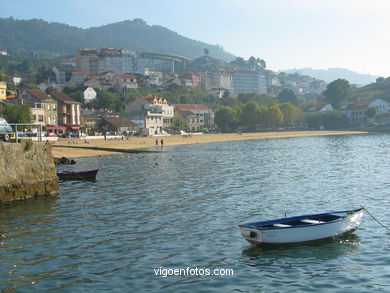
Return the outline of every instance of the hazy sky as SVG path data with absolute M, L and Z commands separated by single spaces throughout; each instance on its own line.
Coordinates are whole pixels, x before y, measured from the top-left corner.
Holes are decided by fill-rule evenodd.
M 267 67 L 274 70 L 307 67 L 320 68 L 341 67 L 364 73 L 390 76 L 390 0 L 179 0 L 113 0 L 109 1 L 91 0 L 68 0 L 64 1 L 42 0 L 0 0 L 4 9 L 0 9 L 0 17 L 13 17 L 19 19 L 39 18 L 85 28 L 107 24 L 129 19 L 141 18 L 151 25 L 162 25 L 187 37 L 212 44 L 219 44 L 232 54 L 247 58 L 252 55 L 264 59 L 267 63 Z

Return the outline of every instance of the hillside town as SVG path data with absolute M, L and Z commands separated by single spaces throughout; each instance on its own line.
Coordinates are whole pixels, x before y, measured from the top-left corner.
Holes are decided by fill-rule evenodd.
M 195 132 L 211 132 L 223 129 L 223 125 L 215 125 L 215 112 L 219 109 L 210 103 L 185 103 L 185 96 L 177 103 L 171 103 L 168 97 L 152 94 L 142 94 L 126 99 L 126 95 L 140 91 L 144 93 L 163 86 L 167 88 L 180 87 L 197 89 L 218 103 L 233 97 L 237 98 L 254 95 L 277 101 L 287 92 L 296 97 L 303 97 L 310 102 L 299 106 L 306 114 L 322 113 L 334 110 L 334 106 L 322 95 L 327 88 L 327 83 L 311 77 L 294 74 L 277 73 L 266 69 L 264 60 L 248 59 L 247 69 L 228 68 L 221 66 L 213 66 L 203 72 L 195 72 L 186 70 L 191 66 L 189 58 L 175 55 L 137 52 L 127 50 L 110 48 L 97 49 L 81 49 L 76 52 L 75 57 L 58 62 L 47 75 L 47 80 L 38 84 L 31 83 L 28 76 L 9 76 L 7 80 L 0 81 L 0 113 L 7 107 L 27 105 L 31 113 L 31 123 L 42 126 L 48 136 L 78 136 L 83 134 L 96 135 L 110 134 L 151 136 L 178 132 L 185 130 Z M 337 104 L 337 109 L 342 112 L 350 127 L 356 127 L 368 123 L 379 125 L 390 125 L 389 102 L 376 98 L 371 100 L 347 101 Z M 106 91 L 125 95 L 124 107 L 120 111 L 109 106 L 105 107 L 95 103 L 99 92 Z M 286 126 L 297 129 L 313 127 L 321 129 L 325 127 L 320 123 L 307 124 L 303 115 L 299 115 L 290 124 L 286 118 L 272 124 L 263 122 L 264 127 Z M 206 51 L 202 61 L 207 64 L 210 59 Z M 74 92 L 79 92 L 79 100 L 71 96 Z M 368 113 L 369 108 L 376 109 L 372 115 Z M 222 102 L 222 106 L 233 106 Z M 292 101 L 295 107 L 299 104 Z M 237 57 L 236 64 L 240 61 Z

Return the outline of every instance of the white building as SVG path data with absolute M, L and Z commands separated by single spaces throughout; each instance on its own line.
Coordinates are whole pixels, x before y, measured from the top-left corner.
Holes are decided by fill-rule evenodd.
M 84 95 L 84 99 L 86 103 L 90 102 L 92 100 L 96 99 L 97 95 L 96 91 L 91 87 L 87 87 L 84 91 L 83 93 Z
M 125 116 L 138 125 L 142 130 L 144 134 L 149 135 L 159 134 L 162 133 L 164 127 L 164 121 L 172 121 L 174 114 L 174 108 L 168 104 L 166 99 L 161 97 L 153 96 L 142 96 L 127 104 L 125 108 Z
M 188 126 L 190 127 L 190 130 L 194 131 L 203 130 L 211 128 L 214 124 L 214 112 L 205 105 L 201 104 L 174 104 L 175 111 L 176 111 L 186 118 Z
M 387 102 L 381 99 L 377 98 L 378 99 L 364 100 L 352 103 L 344 103 L 340 105 L 340 110 L 343 111 L 350 124 L 354 125 L 358 125 L 366 123 L 368 121 L 368 117 L 366 116 L 365 111 L 369 108 L 376 108 L 377 114 L 390 113 L 389 106 L 390 108 L 390 103 Z
M 233 74 L 231 71 L 225 70 L 221 70 L 217 69 L 210 72 L 208 76 L 208 87 L 211 88 L 223 88 L 227 90 L 232 91 L 233 87 Z

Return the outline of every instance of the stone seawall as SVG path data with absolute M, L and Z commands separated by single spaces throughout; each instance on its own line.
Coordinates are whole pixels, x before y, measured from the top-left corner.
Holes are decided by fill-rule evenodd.
M 59 187 L 56 173 L 56 169 L 51 151 L 51 145 L 48 143 L 41 143 L 28 141 L 20 143 L 0 143 L 0 202 L 25 199 L 42 195 L 47 195 L 59 192 Z

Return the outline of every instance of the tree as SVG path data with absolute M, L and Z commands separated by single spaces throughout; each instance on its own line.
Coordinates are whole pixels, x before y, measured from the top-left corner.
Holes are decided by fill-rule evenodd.
M 252 70 L 256 70 L 258 69 L 257 66 L 258 65 L 257 60 L 255 57 L 251 56 L 248 60 L 248 64 L 250 69 Z
M 174 120 L 173 129 L 178 130 L 176 131 L 183 130 L 187 130 L 189 129 L 188 124 L 185 118 L 180 113 L 176 112 L 175 112 L 174 116 Z
M 294 125 L 297 121 L 301 120 L 303 115 L 302 111 L 290 103 L 282 103 L 284 104 L 280 104 L 279 107 L 282 113 L 283 113 L 284 123 L 287 126 L 294 126 Z
M 239 120 L 239 124 L 243 127 L 244 127 L 248 130 L 255 130 L 255 129 L 257 125 L 260 121 L 260 106 L 256 103 L 252 101 L 251 101 L 242 106 L 242 112 L 240 113 Z
M 122 108 L 123 110 L 123 101 L 120 100 L 117 94 L 105 91 L 98 91 L 97 94 L 97 98 L 91 102 L 90 106 L 99 109 L 109 109 L 120 112 Z
M 263 59 L 257 58 L 257 62 L 260 66 L 260 69 L 263 70 L 266 68 L 266 63 Z
M 215 122 L 221 130 L 221 131 L 225 132 L 232 131 L 236 127 L 238 119 L 237 114 L 237 113 L 233 107 L 225 106 L 221 106 L 215 113 Z
M 236 97 L 230 96 L 226 98 L 223 98 L 222 100 L 222 104 L 225 106 L 234 106 L 238 105 L 238 101 Z
M 273 104 L 268 105 L 266 109 L 264 120 L 264 123 L 266 127 L 276 127 L 282 124 L 284 120 L 283 114 L 279 107 L 279 105 L 275 103 L 271 103 Z
M 25 104 L 26 105 L 20 105 L 6 106 L 4 112 L 4 116 L 6 120 L 10 123 L 31 123 L 32 121 L 32 117 L 29 106 Z
M 222 96 L 223 99 L 226 99 L 230 97 L 230 91 L 229 90 L 225 90 Z
M 351 89 L 350 85 L 348 81 L 344 79 L 337 79 L 327 85 L 327 89 L 323 92 L 323 94 L 328 100 L 332 105 L 333 107 L 337 108 L 340 103 L 348 99 L 351 95 Z
M 328 130 L 333 129 L 341 129 L 347 127 L 347 121 L 345 115 L 342 111 L 336 110 L 332 110 L 330 111 L 311 113 L 306 114 L 306 115 L 305 119 L 309 127 L 310 128 L 315 129 L 319 129 L 321 126 Z
M 203 52 L 204 50 L 204 55 L 208 56 L 209 54 L 209 49 L 205 48 L 204 48 Z
M 285 88 L 279 93 L 278 98 L 278 102 L 281 103 L 291 103 L 297 106 L 299 101 L 297 95 L 295 94 L 293 90 Z
M 367 117 L 371 119 L 374 118 L 377 113 L 377 108 L 375 107 L 369 107 L 364 113 Z
M 240 68 L 247 68 L 247 64 L 248 65 L 246 61 L 241 57 L 237 57 L 235 60 L 230 62 L 230 64 L 234 65 Z

